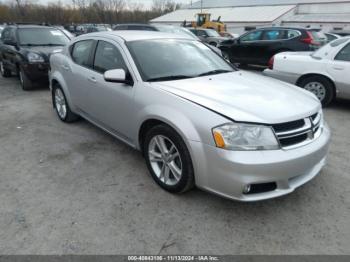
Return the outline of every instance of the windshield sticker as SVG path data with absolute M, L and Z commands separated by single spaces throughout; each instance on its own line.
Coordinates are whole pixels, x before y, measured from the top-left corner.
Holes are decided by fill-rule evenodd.
M 63 35 L 62 32 L 58 31 L 50 31 L 52 35 L 57 36 L 62 36 Z

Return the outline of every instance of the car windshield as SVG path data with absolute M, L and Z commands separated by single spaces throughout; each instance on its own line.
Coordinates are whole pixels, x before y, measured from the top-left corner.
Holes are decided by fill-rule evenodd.
M 318 59 L 320 59 L 328 55 L 330 51 L 334 48 L 339 46 L 350 40 L 350 38 L 341 38 L 333 41 L 322 47 L 316 51 L 311 54 L 312 57 Z
M 66 45 L 70 40 L 69 39 L 61 30 L 50 28 L 23 28 L 18 30 L 19 41 L 20 45 L 25 46 L 43 46 L 47 45 L 52 46 L 50 45 L 55 46 L 55 45 L 60 46 Z
M 182 79 L 198 77 L 206 75 L 211 75 L 236 71 L 233 67 L 222 58 L 205 45 L 198 41 L 171 39 L 158 40 L 150 40 L 134 41 L 127 44 L 142 77 L 144 81 L 165 81 Z
M 220 35 L 217 31 L 213 30 L 207 30 L 206 33 L 207 33 L 209 37 L 220 37 Z
M 172 26 L 156 26 L 157 29 L 162 32 L 172 33 L 184 35 L 196 40 L 198 40 L 198 39 L 192 32 L 185 28 Z

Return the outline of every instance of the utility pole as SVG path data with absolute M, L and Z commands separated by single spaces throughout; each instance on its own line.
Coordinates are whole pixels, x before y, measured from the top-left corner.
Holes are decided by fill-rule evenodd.
M 203 0 L 201 0 L 201 13 L 203 13 L 203 10 L 202 12 L 203 8 Z

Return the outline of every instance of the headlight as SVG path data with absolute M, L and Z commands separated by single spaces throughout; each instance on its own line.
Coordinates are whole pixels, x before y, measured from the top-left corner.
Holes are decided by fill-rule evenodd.
M 233 123 L 230 123 L 217 127 L 213 129 L 213 134 L 215 142 L 217 147 L 228 150 L 244 151 L 263 150 L 276 150 L 280 148 L 279 144 L 271 127 L 260 125 L 256 125 Z
M 27 54 L 28 61 L 32 63 L 43 63 L 45 61 L 43 57 L 40 55 L 36 53 L 32 52 L 31 52 Z

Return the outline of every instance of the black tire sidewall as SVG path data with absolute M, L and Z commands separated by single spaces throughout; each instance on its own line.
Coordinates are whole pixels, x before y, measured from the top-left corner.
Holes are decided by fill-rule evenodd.
M 147 166 L 153 178 L 158 185 L 165 190 L 172 193 L 181 193 L 185 192 L 189 190 L 193 187 L 194 183 L 194 174 L 192 160 L 189 152 L 185 143 L 179 134 L 175 130 L 170 127 L 166 125 L 158 125 L 149 130 L 146 135 L 143 146 L 143 151 Z M 154 172 L 152 168 L 150 163 L 148 150 L 150 142 L 154 136 L 158 135 L 162 135 L 166 137 L 172 141 L 178 150 L 179 152 L 182 163 L 182 176 L 180 180 L 176 185 L 172 186 L 167 185 L 160 181 L 157 176 Z
M 52 100 L 55 111 L 60 120 L 68 123 L 76 121 L 76 120 L 80 117 L 71 111 L 71 110 L 64 91 L 58 84 L 55 84 L 52 89 Z M 65 100 L 66 108 L 67 111 L 64 120 L 59 114 L 56 105 L 55 97 L 55 93 L 57 89 L 60 89 L 62 93 Z
M 19 73 L 20 83 L 23 90 L 26 91 L 31 90 L 33 88 L 33 84 L 31 80 L 29 80 L 24 71 L 20 66 L 19 71 Z M 21 80 L 22 77 L 22 82 Z
M 322 105 L 325 106 L 329 105 L 333 100 L 335 95 L 334 91 L 334 87 L 331 81 L 330 81 L 324 77 L 320 76 L 311 76 L 307 78 L 306 78 L 301 81 L 299 86 L 304 89 L 306 90 L 305 87 L 308 83 L 313 82 L 318 82 L 322 84 L 325 87 L 326 91 L 326 95 L 323 101 L 321 101 Z

